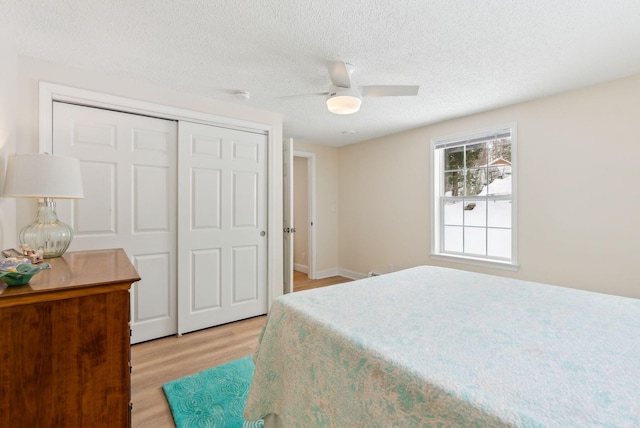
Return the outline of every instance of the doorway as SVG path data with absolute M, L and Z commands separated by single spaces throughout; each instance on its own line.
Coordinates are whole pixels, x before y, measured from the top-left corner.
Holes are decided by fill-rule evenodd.
M 310 152 L 293 151 L 293 193 L 294 223 L 296 231 L 293 244 L 293 270 L 307 275 L 308 279 L 316 279 L 315 216 L 315 154 Z

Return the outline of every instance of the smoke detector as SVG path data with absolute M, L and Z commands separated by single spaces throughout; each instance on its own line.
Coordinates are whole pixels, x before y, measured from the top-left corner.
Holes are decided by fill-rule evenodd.
M 234 94 L 235 98 L 242 101 L 245 101 L 250 99 L 250 92 L 246 91 L 235 91 Z

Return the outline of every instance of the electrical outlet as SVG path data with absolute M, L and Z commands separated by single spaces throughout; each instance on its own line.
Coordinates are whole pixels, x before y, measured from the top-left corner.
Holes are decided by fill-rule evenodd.
M 388 264 L 388 273 L 394 272 L 394 265 L 392 264 Z

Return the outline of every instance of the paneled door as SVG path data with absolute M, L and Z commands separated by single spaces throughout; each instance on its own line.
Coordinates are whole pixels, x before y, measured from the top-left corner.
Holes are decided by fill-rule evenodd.
M 177 164 L 177 122 L 173 121 L 64 103 L 54 102 L 53 113 L 53 153 L 78 158 L 81 164 L 85 198 L 74 202 L 57 201 L 59 213 L 62 221 L 69 217 L 76 234 L 69 250 L 75 251 L 112 248 L 123 248 L 131 259 L 142 279 L 132 287 L 131 306 L 132 344 L 177 333 L 177 229 Z
M 178 219 L 178 248 L 179 288 L 178 292 L 179 334 L 267 313 L 266 279 L 267 243 L 267 212 L 266 208 L 267 180 L 267 136 L 263 134 L 179 121 L 178 180 L 179 184 Z

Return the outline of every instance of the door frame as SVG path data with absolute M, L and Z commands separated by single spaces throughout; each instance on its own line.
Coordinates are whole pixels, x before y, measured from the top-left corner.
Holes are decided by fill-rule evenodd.
M 295 235 L 291 230 L 295 230 L 294 217 L 293 173 L 294 169 L 293 162 L 293 138 L 283 140 L 283 274 L 283 285 L 285 294 L 293 292 L 294 282 L 294 243 Z
M 316 175 L 315 171 L 316 167 L 316 154 L 312 152 L 299 151 L 293 150 L 293 157 L 305 158 L 307 161 L 307 179 L 308 187 L 307 191 L 308 207 L 308 247 L 307 251 L 308 257 L 308 270 L 307 275 L 309 279 L 316 279 L 316 235 L 315 231 L 316 227 Z
M 267 214 L 267 308 L 269 309 L 274 299 L 282 294 L 283 269 L 282 265 L 283 241 L 280 231 L 282 226 L 282 205 L 282 142 L 277 129 L 271 124 L 254 122 L 143 101 L 48 82 L 39 81 L 39 153 L 52 152 L 53 102 L 57 101 L 124 112 L 180 121 L 181 120 L 263 134 L 267 135 Z M 276 284 L 280 284 L 280 288 L 276 289 Z

